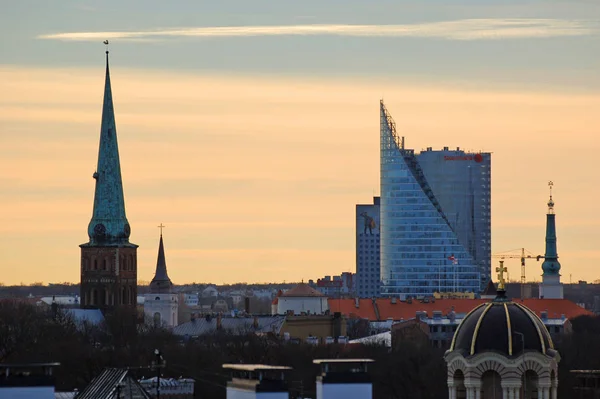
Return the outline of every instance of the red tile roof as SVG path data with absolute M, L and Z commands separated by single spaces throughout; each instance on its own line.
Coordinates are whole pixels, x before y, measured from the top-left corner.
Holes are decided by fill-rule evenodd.
M 300 283 L 295 287 L 281 294 L 282 297 L 324 297 L 325 295 L 314 289 L 305 283 Z
M 412 304 L 398 300 L 394 303 L 388 298 L 380 298 L 376 300 L 379 317 L 378 319 L 372 299 L 359 299 L 359 307 L 355 307 L 355 299 L 337 299 L 329 298 L 330 312 L 340 312 L 349 317 L 364 318 L 371 321 L 384 320 L 391 318 L 395 320 L 414 318 L 417 311 L 426 311 L 428 316 L 432 316 L 433 311 L 442 311 L 442 315 L 447 315 L 452 309 L 458 314 L 465 314 L 480 304 L 491 301 L 486 299 L 440 299 L 427 303 L 423 303 L 417 300 L 413 300 Z M 540 316 L 542 311 L 548 311 L 548 318 L 560 318 L 563 313 L 568 320 L 582 315 L 594 315 L 589 311 L 584 309 L 573 302 L 565 299 L 526 299 L 522 301 L 514 298 L 515 302 L 521 303 Z

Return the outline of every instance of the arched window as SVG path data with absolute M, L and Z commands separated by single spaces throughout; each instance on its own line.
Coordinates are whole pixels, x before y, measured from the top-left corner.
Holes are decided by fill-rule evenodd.
M 108 259 L 106 258 L 104 258 L 103 263 L 103 270 L 106 271 L 108 270 Z
M 454 374 L 454 384 L 456 391 L 456 399 L 466 399 L 466 388 L 464 382 L 464 375 L 462 370 L 457 370 Z
M 127 292 L 126 287 L 123 287 L 122 290 L 121 300 L 121 304 L 126 304 L 128 303 L 127 296 Z
M 96 289 L 94 288 L 92 288 L 91 291 L 91 304 L 92 306 L 96 306 L 98 303 L 98 293 Z
M 538 399 L 538 378 L 537 373 L 532 370 L 528 370 L 523 374 L 522 379 L 521 392 L 520 397 L 524 399 Z
M 134 292 L 132 287 L 130 285 L 128 289 L 129 290 L 128 297 L 129 295 L 129 300 L 130 300 L 129 304 L 134 305 L 136 304 L 137 300 L 138 299 L 134 296 Z
M 481 381 L 481 398 L 502 398 L 501 376 L 495 370 L 489 370 L 482 374 Z
M 159 312 L 155 312 L 153 318 L 155 328 L 156 327 L 160 327 L 161 320 L 161 316 Z
M 95 258 L 93 258 L 93 270 L 97 270 L 98 266 L 97 259 Z

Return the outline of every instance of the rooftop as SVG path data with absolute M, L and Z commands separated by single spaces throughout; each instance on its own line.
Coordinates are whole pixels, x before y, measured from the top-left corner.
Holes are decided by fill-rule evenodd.
M 223 364 L 223 368 L 227 369 L 243 371 L 257 371 L 278 370 L 291 370 L 291 367 L 283 366 L 268 365 L 260 364 Z
M 370 299 L 330 299 L 328 301 L 331 313 L 340 312 L 347 316 L 366 319 L 373 321 L 380 321 L 390 319 L 397 320 L 414 318 L 417 311 L 427 312 L 427 317 L 432 317 L 434 311 L 441 311 L 443 315 L 447 315 L 453 310 L 457 315 L 466 314 L 479 305 L 489 302 L 492 299 L 445 299 L 431 300 L 427 302 L 415 300 L 411 303 L 398 300 L 394 302 L 388 298 L 379 298 L 374 301 Z M 570 319 L 584 315 L 593 315 L 593 313 L 566 299 L 514 299 L 513 302 L 522 304 L 532 310 L 540 317 L 542 312 L 547 312 L 547 319 L 559 319 L 565 314 L 565 318 Z
M 314 289 L 305 283 L 300 283 L 295 287 L 281 294 L 282 297 L 324 297 L 325 295 Z

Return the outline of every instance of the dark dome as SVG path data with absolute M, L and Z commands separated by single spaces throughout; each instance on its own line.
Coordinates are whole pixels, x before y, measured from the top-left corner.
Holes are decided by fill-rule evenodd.
M 486 352 L 496 352 L 508 356 L 519 356 L 523 351 L 523 346 L 526 351 L 534 351 L 551 355 L 554 349 L 551 338 L 545 326 L 535 313 L 523 305 L 509 301 L 500 294 L 494 301 L 480 305 L 474 309 L 463 319 L 454 336 L 450 350 L 457 350 L 463 352 L 464 357 Z

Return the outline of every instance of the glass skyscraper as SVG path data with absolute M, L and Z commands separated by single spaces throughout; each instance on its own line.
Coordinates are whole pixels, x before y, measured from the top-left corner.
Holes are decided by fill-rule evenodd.
M 380 108 L 381 191 L 380 210 L 381 224 L 380 253 L 382 288 L 382 296 L 412 297 L 429 296 L 436 292 L 481 292 L 490 277 L 491 262 L 490 243 L 490 153 L 467 153 L 459 149 L 453 150 L 434 151 L 430 148 L 418 154 L 404 146 L 404 139 L 397 136 L 394 122 L 381 101 Z

